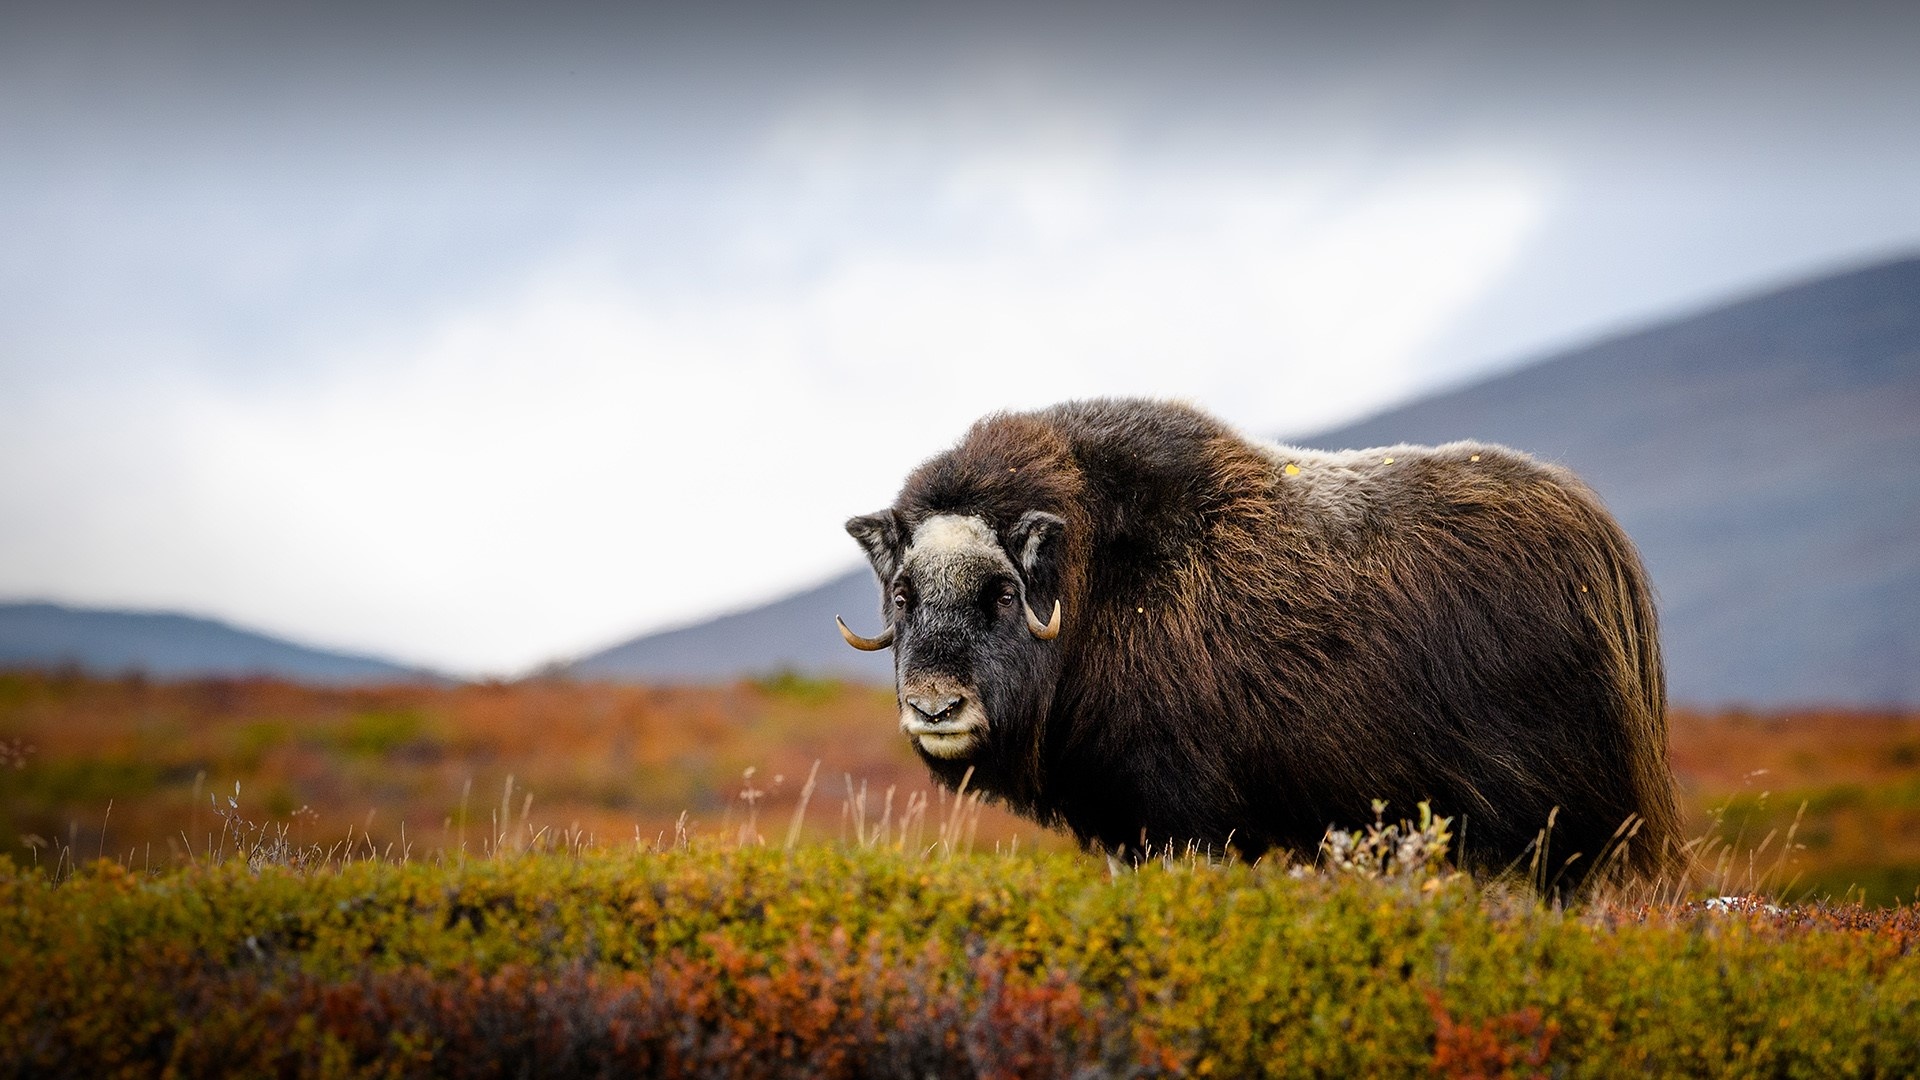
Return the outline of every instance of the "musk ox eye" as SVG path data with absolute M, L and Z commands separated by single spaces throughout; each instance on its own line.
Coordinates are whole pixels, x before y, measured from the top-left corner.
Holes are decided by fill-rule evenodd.
M 1010 610 L 1014 605 L 1016 598 L 1016 593 L 1014 589 L 1010 587 L 1003 587 L 998 596 L 997 601 L 1000 607 Z
M 892 601 L 893 606 L 897 609 L 904 609 L 907 602 L 904 592 L 897 592 L 893 594 Z

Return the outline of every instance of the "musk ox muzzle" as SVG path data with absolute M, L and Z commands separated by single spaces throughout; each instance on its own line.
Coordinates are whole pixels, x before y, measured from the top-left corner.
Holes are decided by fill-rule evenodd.
M 900 728 L 921 749 L 934 758 L 950 759 L 964 757 L 986 736 L 989 723 L 976 688 L 952 680 L 935 677 L 917 680 L 902 686 L 900 696 Z

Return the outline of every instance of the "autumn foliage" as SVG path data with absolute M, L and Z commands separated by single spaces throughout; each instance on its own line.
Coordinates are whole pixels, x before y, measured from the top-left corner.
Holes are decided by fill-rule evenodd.
M 1121 871 L 1072 852 L 931 855 L 837 844 L 725 847 L 716 844 L 636 853 L 503 853 L 494 859 L 403 864 L 374 858 L 301 869 L 228 860 L 146 875 L 103 860 L 65 877 L 0 865 L 0 1069 L 11 1075 L 1048 1077 L 1077 1075 L 1364 1076 L 1911 1075 L 1919 1069 L 1920 907 L 1611 906 L 1565 911 L 1456 875 L 1365 878 L 1171 856 Z
M 11 849 L 0 868 L 0 1076 L 1250 1076 L 1909 1075 L 1920 1071 L 1920 907 L 1847 903 L 1846 884 L 1871 881 L 1894 904 L 1914 867 L 1916 717 L 1895 715 L 1676 716 L 1673 751 L 1708 877 L 1554 908 L 1515 882 L 1468 880 L 1444 864 L 1449 824 L 1424 818 L 1340 839 L 1317 864 L 1223 862 L 1174 849 L 1127 868 L 1082 853 L 1037 827 L 928 789 L 896 733 L 884 691 L 788 678 L 711 689 L 562 684 L 314 690 L 265 681 L 168 684 L 24 673 L 0 678 L 0 810 Z M 1810 879 L 1833 882 L 1830 902 L 1795 903 Z
M 170 867 L 220 844 L 235 783 L 248 821 L 284 828 L 288 843 L 409 856 L 555 843 L 660 846 L 682 835 L 784 842 L 806 795 L 800 838 L 871 840 L 883 821 L 895 839 L 930 844 L 951 808 L 898 734 L 888 690 L 788 676 L 718 687 L 661 687 L 565 682 L 316 689 L 268 680 L 169 683 L 38 673 L 0 674 L 0 849 L 25 865 L 107 856 L 137 867 Z M 1699 837 L 1724 890 L 1903 902 L 1920 886 L 1920 715 L 1858 712 L 1680 713 L 1672 718 L 1672 754 L 1691 837 Z M 969 821 L 977 846 L 1069 847 L 1060 835 L 986 807 Z

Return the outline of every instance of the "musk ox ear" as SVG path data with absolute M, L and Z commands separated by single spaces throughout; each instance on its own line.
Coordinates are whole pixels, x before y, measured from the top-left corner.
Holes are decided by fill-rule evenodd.
M 1058 550 L 1065 523 L 1063 519 L 1053 514 L 1037 510 L 1024 513 L 1008 534 L 1008 552 L 1030 578 L 1040 574 L 1051 565 Z
M 903 531 L 897 514 L 891 508 L 876 513 L 850 518 L 845 524 L 845 529 L 864 549 L 871 564 L 883 587 L 889 585 L 900 567 L 903 547 Z

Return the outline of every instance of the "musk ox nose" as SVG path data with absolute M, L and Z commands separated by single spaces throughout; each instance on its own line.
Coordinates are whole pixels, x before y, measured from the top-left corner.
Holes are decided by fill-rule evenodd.
M 905 699 L 907 704 L 924 716 L 934 721 L 950 712 L 964 700 L 958 696 L 934 695 L 908 695 Z

